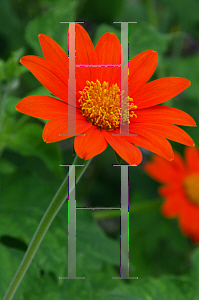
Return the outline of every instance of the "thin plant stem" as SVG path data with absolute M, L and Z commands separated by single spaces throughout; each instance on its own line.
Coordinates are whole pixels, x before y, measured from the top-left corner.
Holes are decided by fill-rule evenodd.
M 43 239 L 47 231 L 53 220 L 67 198 L 68 194 L 68 177 L 70 176 L 70 172 L 69 172 L 63 182 L 49 206 L 44 215 L 32 239 L 23 259 L 10 285 L 3 299 L 4 300 L 11 300 L 13 297 L 19 285 L 25 274 Z M 73 165 L 79 165 L 81 164 L 85 166 L 76 167 L 76 181 L 77 183 L 84 172 L 88 165 L 91 160 L 86 161 L 76 156 L 74 160 Z M 76 187 L 73 185 L 70 192 Z

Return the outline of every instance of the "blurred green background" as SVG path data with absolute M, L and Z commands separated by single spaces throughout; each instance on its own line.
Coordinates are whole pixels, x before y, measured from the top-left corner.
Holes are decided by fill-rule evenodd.
M 15 106 L 25 96 L 38 94 L 49 95 L 49 93 L 19 61 L 22 55 L 42 55 L 37 34 L 44 33 L 53 38 L 67 51 L 67 25 L 58 23 L 62 21 L 85 21 L 84 26 L 95 44 L 104 32 L 114 32 L 120 40 L 120 26 L 111 21 L 137 21 L 138 23 L 129 25 L 129 59 L 142 51 L 152 49 L 158 52 L 159 58 L 158 66 L 152 79 L 170 76 L 179 76 L 191 80 L 192 85 L 180 95 L 170 100 L 166 104 L 186 111 L 199 123 L 199 2 L 195 0 L 190 1 L 184 0 L 114 0 L 73 0 L 0 0 L 0 7 L 0 179 L 0 298 L 2 298 L 21 261 L 27 247 L 43 215 L 68 171 L 58 164 L 71 164 L 73 160 L 73 138 L 52 144 L 44 143 L 41 135 L 45 121 L 23 115 L 16 111 Z M 143 162 L 137 168 L 129 167 L 130 219 L 129 253 L 130 263 L 130 276 L 138 276 L 140 280 L 111 280 L 119 275 L 120 255 L 120 219 L 117 211 L 113 212 L 105 211 L 95 212 L 77 211 L 77 276 L 85 276 L 87 280 L 59 280 L 58 277 L 67 277 L 67 205 L 64 205 L 53 222 L 17 292 L 14 299 L 45 300 L 57 299 L 92 300 L 108 299 L 113 300 L 127 299 L 131 300 L 160 299 L 198 299 L 199 261 L 199 248 L 181 233 L 176 220 L 163 218 L 160 212 L 161 200 L 157 193 L 158 184 L 148 177 L 143 170 L 143 163 L 149 160 L 151 153 L 143 149 Z M 120 169 L 112 166 L 116 162 L 113 150 L 109 146 L 104 152 L 93 159 L 88 169 L 77 186 L 77 206 L 120 206 Z M 199 147 L 198 128 L 185 128 L 186 132 L 191 136 Z M 183 154 L 184 146 L 171 141 L 174 149 Z

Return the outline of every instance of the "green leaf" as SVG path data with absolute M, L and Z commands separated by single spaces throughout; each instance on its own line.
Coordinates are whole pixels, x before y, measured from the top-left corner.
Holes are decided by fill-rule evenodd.
M 19 239 L 27 245 L 28 245 L 40 222 L 45 211 L 53 198 L 60 183 L 60 179 L 55 178 L 52 173 L 49 174 L 48 170 L 43 170 L 45 166 L 38 162 L 40 160 L 29 160 L 30 166 L 26 161 L 29 159 L 23 159 L 16 173 L 5 176 L 1 175 L 1 192 L 0 215 L 0 236 L 8 236 Z M 41 269 L 55 273 L 58 272 L 57 276 L 63 275 L 64 266 L 67 254 L 66 241 L 67 234 L 62 224 L 62 221 L 56 218 L 46 235 L 36 256 L 36 260 Z
M 189 272 L 190 277 L 191 275 L 192 282 L 194 286 L 194 293 L 192 300 L 196 300 L 198 299 L 199 291 L 199 284 L 198 286 L 199 278 L 199 247 L 197 247 L 193 252 L 191 256 L 191 268 Z
M 55 173 L 60 176 L 63 175 L 63 169 L 61 169 L 59 165 L 61 162 L 61 155 L 56 143 L 47 144 L 43 142 L 42 135 L 42 128 L 39 124 L 33 123 L 27 123 L 22 127 L 21 127 L 15 132 L 9 136 L 8 145 L 7 145 L 9 149 L 16 151 L 22 155 L 27 156 L 35 156 L 41 159 L 51 171 Z
M 23 252 L 15 249 L 13 249 L 6 247 L 0 243 L 0 267 L 1 265 L 0 272 L 0 295 L 1 299 L 2 299 L 9 285 L 9 284 L 13 278 L 20 263 L 23 257 Z M 23 292 L 29 284 L 29 282 L 34 282 L 39 276 L 39 271 L 37 267 L 33 262 L 22 282 L 17 292 L 16 293 L 16 299 L 22 300 L 24 299 L 22 296 Z
M 101 300 L 108 299 L 109 291 L 113 290 L 114 287 L 124 285 L 124 281 L 120 280 L 113 280 L 112 277 L 117 277 L 119 272 L 119 267 L 117 272 L 110 266 L 106 265 L 102 269 L 97 271 L 95 270 L 84 270 L 85 280 L 73 280 L 72 282 L 69 280 L 62 280 L 62 294 L 67 295 L 69 299 L 76 300 L 86 300 L 90 299 Z M 77 262 L 77 269 L 79 264 Z
M 21 241 L 28 245 L 39 223 L 57 188 L 57 181 L 55 182 L 51 179 L 45 176 L 42 179 L 42 169 L 39 175 L 35 172 L 36 165 L 34 162 L 32 170 L 24 170 L 23 164 L 16 173 L 2 178 L 0 212 L 0 236 L 7 236 L 12 237 Z M 99 282 L 95 281 L 95 273 L 99 273 L 103 278 L 103 266 L 111 264 L 119 267 L 120 259 L 119 240 L 116 242 L 106 236 L 95 222 L 88 212 L 84 211 L 77 211 L 77 276 L 86 276 L 89 281 L 85 281 L 81 282 L 77 280 L 65 282 L 64 286 L 69 285 L 70 294 L 64 287 L 63 295 L 73 295 L 76 286 L 80 284 L 82 290 L 80 294 L 75 299 L 84 299 L 83 294 L 88 300 L 89 291 L 86 286 L 90 284 L 90 277 L 93 277 L 94 281 L 93 285 L 100 289 Z M 53 273 L 55 278 L 67 276 L 67 240 L 68 226 L 67 217 L 68 215 L 67 204 L 65 204 L 53 222 L 39 248 L 34 260 L 33 260 L 44 273 Z M 23 288 L 23 293 L 24 297 L 29 299 L 28 295 L 32 289 L 32 299 L 37 299 L 41 293 L 43 299 L 48 299 L 48 291 L 46 285 L 51 279 L 47 276 L 45 280 L 41 279 L 42 283 L 38 283 L 38 289 L 36 289 L 37 284 L 37 280 L 31 280 L 27 286 L 28 290 Z M 57 282 L 50 287 L 54 296 L 57 292 L 56 287 L 59 283 Z M 93 286 L 91 290 L 97 290 Z M 77 288 L 76 292 L 77 296 L 79 292 Z M 112 283 L 111 275 L 110 277 L 110 283 Z M 17 268 L 15 265 L 15 272 Z
M 77 251 L 79 256 L 82 257 L 83 263 L 83 268 L 87 268 L 96 269 L 96 265 L 93 265 L 92 260 L 97 262 L 98 261 L 104 262 L 108 263 L 112 265 L 119 266 L 120 262 L 120 256 L 119 239 L 117 244 L 117 242 L 107 237 L 102 230 L 95 222 L 91 216 L 87 211 L 82 210 L 78 210 L 76 215 L 77 245 Z M 67 213 L 67 205 L 65 205 L 60 212 L 62 218 L 66 219 Z M 66 228 L 65 228 L 67 233 L 67 226 Z
M 0 235 L 7 235 L 19 239 L 24 242 L 28 245 L 41 219 L 43 214 L 42 210 L 38 208 L 34 208 L 30 206 L 20 206 L 14 205 L 7 207 L 1 205 L 0 222 Z M 65 233 L 61 226 L 61 224 L 57 219 L 52 228 L 47 233 L 37 253 L 36 258 L 37 263 L 42 269 L 56 273 L 61 273 L 57 276 L 62 276 L 64 269 L 64 264 L 66 257 L 66 246 L 64 245 L 65 237 Z M 57 226 L 54 225 L 58 222 Z
M 50 300 L 61 299 L 60 287 L 59 287 L 58 283 L 52 275 L 46 273 L 39 278 L 40 279 L 35 280 L 30 284 L 27 286 L 26 291 L 23 296 L 24 298 L 22 299 L 37 300 L 41 298 L 43 299 L 41 300 Z M 67 293 L 67 291 L 65 295 L 66 297 Z
M 56 40 L 56 41 L 65 51 L 67 54 L 67 40 L 68 24 L 62 24 L 59 22 L 70 22 L 75 20 L 75 12 L 76 2 L 73 0 L 58 0 L 55 5 L 53 5 L 44 13 L 38 16 L 29 22 L 25 33 L 25 37 L 28 43 L 34 50 L 37 55 L 42 55 L 41 47 L 38 40 L 38 36 L 40 33 L 45 34 Z
M 0 173 L 6 174 L 10 174 L 15 172 L 16 168 L 16 166 L 12 163 L 7 160 L 4 160 L 0 161 Z
M 6 290 L 8 286 L 9 281 L 11 280 L 15 273 L 19 263 L 19 259 L 10 253 L 8 249 L 0 243 L 0 266 L 1 264 L 0 273 L 0 293 L 1 299 L 2 299 Z
M 198 82 L 199 74 L 199 55 L 197 54 L 198 55 L 193 55 L 185 57 L 164 58 L 163 63 L 163 65 L 169 76 L 177 76 L 181 77 L 186 78 L 191 81 L 191 86 L 184 90 L 182 95 L 187 97 L 191 99 L 196 99 L 198 102 L 198 98 L 199 80 Z
M 172 35 L 171 34 L 163 33 L 160 32 L 154 27 L 144 23 L 139 23 L 139 25 L 137 24 L 133 24 L 129 25 L 129 60 L 136 55 L 144 51 L 148 50 L 152 50 L 157 51 L 159 55 L 163 55 L 167 50 L 170 43 L 172 39 Z
M 12 51 L 10 56 L 5 63 L 2 59 L 0 62 L 0 80 L 3 79 L 8 80 L 10 81 L 19 77 L 24 73 L 28 71 L 28 70 L 21 65 L 19 63 L 19 59 L 23 56 L 24 50 L 23 48 L 20 48 L 15 51 Z M 11 82 L 9 85 L 9 90 L 13 90 L 17 88 L 18 88 L 19 83 L 16 84 L 16 82 Z
M 116 288 L 116 290 L 110 294 L 109 300 L 117 300 L 121 299 L 138 300 L 166 300 L 170 299 L 181 300 L 192 300 L 193 290 L 193 285 L 189 278 L 181 277 L 180 279 L 176 276 L 163 276 L 159 278 L 149 278 L 141 280 L 135 280 L 131 286 L 128 285 L 120 287 L 120 289 Z
M 15 107 L 17 104 L 21 99 L 21 98 L 16 97 L 12 95 L 8 95 L 6 99 L 5 107 L 5 111 L 7 115 L 7 117 L 11 117 L 9 116 L 12 115 L 19 113 L 18 112 Z
M 135 271 L 130 269 L 130 276 L 139 276 L 139 278 L 145 276 L 156 276 L 167 273 L 181 274 L 187 270 L 187 257 L 191 249 L 189 242 L 182 234 L 178 226 L 176 219 L 167 219 L 162 216 L 160 206 L 162 201 L 155 199 L 147 200 L 147 196 L 143 194 L 135 192 L 129 199 L 129 256 L 130 260 L 135 267 Z M 147 189 L 147 182 L 142 181 L 144 188 Z M 167 254 L 172 252 L 172 256 Z M 131 210 L 134 214 L 130 213 Z

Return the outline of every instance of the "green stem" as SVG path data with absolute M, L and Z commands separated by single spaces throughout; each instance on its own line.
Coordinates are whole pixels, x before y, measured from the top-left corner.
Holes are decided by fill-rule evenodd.
M 69 172 L 58 190 L 56 194 L 45 213 L 32 239 L 24 257 L 11 283 L 3 299 L 4 300 L 11 300 L 13 297 L 19 285 L 29 266 L 32 260 L 50 225 L 68 196 L 68 178 L 70 174 Z M 77 165 L 82 164 L 85 166 L 81 167 L 76 167 L 76 181 L 77 183 L 91 160 L 86 161 L 76 156 L 73 165 Z M 74 186 L 70 189 L 73 190 Z

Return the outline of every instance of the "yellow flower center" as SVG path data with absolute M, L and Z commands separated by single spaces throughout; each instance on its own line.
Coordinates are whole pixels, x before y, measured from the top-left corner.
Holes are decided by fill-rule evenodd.
M 99 129 L 105 129 L 109 131 L 114 130 L 120 127 L 120 122 L 123 126 L 126 122 L 130 123 L 129 118 L 134 116 L 137 117 L 131 109 L 136 109 L 137 107 L 133 103 L 127 104 L 128 101 L 132 101 L 133 99 L 129 97 L 123 98 L 123 92 L 120 92 L 120 89 L 117 84 L 113 84 L 110 88 L 109 83 L 105 81 L 101 84 L 99 80 L 96 80 L 96 82 L 91 81 L 86 81 L 86 85 L 83 91 L 79 91 L 81 96 L 79 100 L 80 104 L 81 111 L 83 116 L 87 118 L 88 122 L 92 122 L 92 124 L 98 126 Z M 122 98 L 121 105 L 120 104 L 120 98 Z
M 186 178 L 183 183 L 184 183 L 184 186 L 185 192 L 190 201 L 194 203 L 195 204 L 199 205 L 199 175 L 195 174 L 193 174 L 186 177 Z

